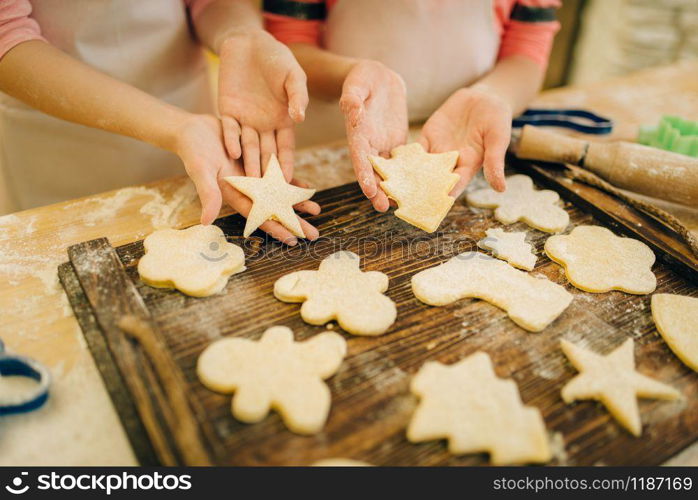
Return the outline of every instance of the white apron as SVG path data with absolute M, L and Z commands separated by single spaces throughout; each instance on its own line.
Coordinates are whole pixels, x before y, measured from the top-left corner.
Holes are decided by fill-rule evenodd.
M 325 27 L 324 44 L 328 51 L 346 56 L 378 60 L 401 75 L 406 82 L 409 120 L 415 122 L 425 120 L 456 90 L 473 82 L 493 67 L 499 47 L 492 0 L 340 0 L 329 12 Z M 302 146 L 339 139 L 345 135 L 343 118 L 336 103 L 311 98 L 304 123 L 297 128 L 297 143 Z
M 72 56 L 108 74 L 167 102 L 192 112 L 212 112 L 213 101 L 203 52 L 190 33 L 184 3 L 178 0 L 32 0 L 33 16 L 41 27 L 43 36 L 54 45 Z M 0 93 L 0 173 L 4 173 L 11 209 L 24 209 L 134 184 L 139 184 L 183 172 L 181 161 L 173 154 L 133 139 L 57 119 L 30 108 L 5 94 Z

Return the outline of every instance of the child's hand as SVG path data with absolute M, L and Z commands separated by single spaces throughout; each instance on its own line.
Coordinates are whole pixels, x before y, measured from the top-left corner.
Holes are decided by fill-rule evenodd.
M 219 172 L 219 179 L 218 183 L 222 192 L 224 201 L 236 211 L 247 218 L 253 204 L 250 199 L 235 189 L 228 183 L 221 178 L 231 176 L 240 176 L 245 175 L 243 170 L 239 163 L 235 161 L 231 161 Z M 272 220 L 268 220 L 262 224 L 259 228 L 281 242 L 291 246 L 297 245 L 297 238 L 281 224 Z M 315 202 L 308 200 L 293 206 L 297 211 L 306 213 L 312 215 L 317 215 L 320 211 L 320 206 Z M 319 230 L 302 218 L 298 216 L 303 233 L 308 240 L 316 240 L 319 236 Z M 307 188 L 308 186 L 300 181 L 293 179 L 291 184 L 301 187 Z
M 368 156 L 389 153 L 391 149 L 404 143 L 407 137 L 408 129 L 405 83 L 399 75 L 382 64 L 374 61 L 362 61 L 354 65 L 344 81 L 340 103 L 340 107 L 344 115 L 347 135 L 354 171 L 364 194 L 370 199 L 375 209 L 383 212 L 389 208 L 388 198 L 378 185 L 380 180 L 374 172 Z
M 251 207 L 251 201 L 222 180 L 223 177 L 233 175 L 246 175 L 239 163 L 228 158 L 223 142 L 223 134 L 220 121 L 212 115 L 191 115 L 177 133 L 177 143 L 175 151 L 184 163 L 186 171 L 194 183 L 202 205 L 201 224 L 209 224 L 218 216 L 223 200 L 236 211 L 246 217 Z M 282 242 L 292 245 L 296 243 L 296 238 L 278 222 L 268 221 L 259 227 Z M 315 202 L 305 201 L 293 208 L 314 215 L 320 212 L 320 208 Z M 318 230 L 301 218 L 301 225 L 307 238 L 312 240 L 318 237 Z M 300 185 L 295 180 L 291 182 Z
M 427 151 L 435 153 L 458 150 L 460 154 L 455 172 L 462 176 L 450 194 L 457 197 L 465 188 L 477 171 L 484 165 L 485 177 L 494 189 L 501 191 L 505 190 L 504 167 L 505 154 L 510 141 L 512 114 L 511 108 L 504 100 L 480 90 L 464 88 L 454 92 L 426 122 L 421 133 L 420 141 Z
M 223 126 L 224 143 L 230 157 L 236 159 L 243 155 L 245 174 L 257 177 L 261 175 L 261 161 L 267 162 L 272 153 L 277 155 L 287 180 L 292 179 L 293 155 L 295 147 L 293 124 L 304 120 L 308 97 L 305 74 L 289 49 L 262 29 L 248 30 L 240 29 L 230 33 L 220 46 L 219 94 L 218 99 L 219 111 Z

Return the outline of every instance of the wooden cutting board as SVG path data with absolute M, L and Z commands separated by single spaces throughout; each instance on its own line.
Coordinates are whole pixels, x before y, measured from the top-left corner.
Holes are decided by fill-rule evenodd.
M 410 378 L 427 359 L 450 364 L 481 349 L 491 355 L 497 375 L 515 380 L 525 403 L 541 409 L 556 452 L 552 464 L 586 465 L 659 464 L 698 439 L 698 375 L 679 362 L 656 332 L 650 313 L 650 296 L 636 296 L 618 292 L 591 295 L 569 285 L 559 265 L 551 262 L 542 251 L 547 234 L 529 230 L 539 259 L 534 272 L 565 286 L 575 297 L 569 308 L 542 333 L 529 333 L 516 326 L 503 311 L 483 301 L 466 299 L 445 307 L 432 308 L 417 301 L 409 288 L 411 275 L 472 249 L 488 228 L 500 226 L 489 210 L 471 210 L 459 199 L 437 233 L 427 234 L 388 214 L 376 213 L 354 183 L 318 193 L 314 199 L 323 206 L 323 213 L 311 219 L 323 235 L 319 241 L 289 249 L 259 236 L 242 241 L 243 218 L 233 215 L 216 221 L 232 242 L 244 246 L 247 271 L 232 277 L 222 295 L 201 299 L 187 297 L 178 292 L 151 288 L 139 282 L 136 265 L 143 252 L 141 241 L 113 249 L 105 239 L 89 241 L 69 248 L 70 262 L 60 265 L 59 276 L 139 460 L 144 464 L 306 465 L 323 458 L 346 457 L 381 465 L 463 465 L 487 463 L 487 455 L 450 456 L 443 441 L 413 445 L 405 439 L 405 430 L 417 401 L 408 391 Z M 345 334 L 349 352 L 339 372 L 327 381 L 332 393 L 332 409 L 323 432 L 311 437 L 297 436 L 286 430 L 277 414 L 272 414 L 259 424 L 249 425 L 237 422 L 230 414 L 231 397 L 210 392 L 198 382 L 195 372 L 197 357 L 209 343 L 228 334 L 257 340 L 268 326 L 285 325 L 293 329 L 297 339 L 305 339 L 326 329 L 305 324 L 299 317 L 299 305 L 278 302 L 272 295 L 273 281 L 294 270 L 315 269 L 323 258 L 337 250 L 349 250 L 361 255 L 363 270 L 380 270 L 390 277 L 389 295 L 398 305 L 398 320 L 383 337 L 357 337 Z M 576 374 L 558 347 L 561 337 L 605 353 L 634 337 L 637 369 L 679 389 L 685 398 L 677 402 L 642 401 L 640 405 L 644 427 L 642 438 L 635 438 L 620 427 L 602 406 L 588 400 L 567 406 L 560 398 L 560 388 Z M 160 347 L 156 370 L 143 346 L 126 337 L 114 324 L 123 313 L 150 315 Z M 698 296 L 697 286 L 660 259 L 653 269 L 658 279 L 658 292 Z M 565 202 L 573 225 L 601 223 L 587 211 Z M 173 409 L 173 392 L 186 395 L 185 412 Z M 163 383 L 162 373 L 175 384 L 176 392 Z M 193 441 L 185 441 L 182 429 L 192 430 Z M 507 230 L 524 230 L 528 227 L 516 223 Z

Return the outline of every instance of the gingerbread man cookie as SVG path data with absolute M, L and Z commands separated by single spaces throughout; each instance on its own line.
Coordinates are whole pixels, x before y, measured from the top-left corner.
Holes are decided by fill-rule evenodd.
M 293 432 L 300 434 L 314 434 L 322 429 L 329 413 L 331 398 L 329 389 L 323 381 L 336 373 L 346 353 L 346 343 L 340 334 L 327 331 L 303 342 L 294 342 L 292 331 L 288 327 L 276 326 L 266 330 L 259 341 L 229 337 L 214 342 L 203 351 L 198 360 L 197 373 L 202 383 L 211 390 L 226 394 L 235 393 L 232 403 L 232 412 L 236 419 L 246 423 L 254 423 L 263 420 L 271 409 L 275 409 L 281 416 L 286 426 Z
M 274 285 L 274 295 L 280 300 L 286 302 L 304 302 L 301 308 L 301 316 L 308 324 L 321 325 L 336 319 L 340 327 L 350 333 L 357 335 L 375 336 L 385 333 L 396 318 L 396 307 L 393 301 L 382 293 L 388 289 L 388 276 L 378 271 L 362 272 L 359 267 L 360 257 L 352 252 L 341 251 L 324 258 L 317 271 L 298 271 L 279 278 Z

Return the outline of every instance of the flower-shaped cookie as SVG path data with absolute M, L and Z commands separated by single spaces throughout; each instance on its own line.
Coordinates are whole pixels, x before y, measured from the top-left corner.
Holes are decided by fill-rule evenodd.
M 138 265 L 138 271 L 142 281 L 151 286 L 163 288 L 175 288 L 188 295 L 199 297 L 209 296 L 219 292 L 224 288 L 230 276 L 244 270 L 244 254 L 241 248 L 227 241 L 221 229 L 213 225 L 204 226 L 196 225 L 183 230 L 163 229 L 154 232 L 143 241 L 145 253 Z
M 503 192 L 498 192 L 490 188 L 483 189 L 468 193 L 467 198 L 468 204 L 478 207 L 489 208 L 496 208 L 494 215 L 497 220 L 507 225 L 521 221 L 536 229 L 553 233 L 563 231 L 569 223 L 569 216 L 563 208 L 557 205 L 560 196 L 555 192 L 550 190 L 536 190 L 530 177 L 518 174 L 506 178 L 507 189 Z
M 421 399 L 410 423 L 407 432 L 408 441 L 414 442 L 447 439 L 450 452 L 454 454 L 489 452 L 492 464 L 498 465 L 547 462 L 551 455 L 544 422 L 538 409 L 523 405 L 516 384 L 511 380 L 503 380 L 496 376 L 489 356 L 483 352 L 477 352 L 452 365 L 445 365 L 433 361 L 425 363 L 413 379 L 410 391 Z
M 321 431 L 328 416 L 331 400 L 330 392 L 323 380 L 336 373 L 346 353 L 346 341 L 338 333 L 324 332 L 304 342 L 294 342 L 292 330 L 283 326 L 276 326 L 266 330 L 258 342 L 243 338 L 227 337 L 211 344 L 200 355 L 197 366 L 198 377 L 205 386 L 214 391 L 227 394 L 235 393 L 232 403 L 232 412 L 235 418 L 247 424 L 262 421 L 274 408 L 281 416 L 286 426 L 293 432 L 300 434 L 312 434 Z
M 385 332 L 396 319 L 396 307 L 393 301 L 383 294 L 388 288 L 388 276 L 376 271 L 362 272 L 359 267 L 360 257 L 352 252 L 340 251 L 329 256 L 322 261 L 317 271 L 297 271 L 279 278 L 274 285 L 274 295 L 280 300 L 286 302 L 305 302 L 301 308 L 301 316 L 305 322 L 319 326 L 336 318 L 341 328 L 356 335 L 379 335 Z
M 564 267 L 569 280 L 575 287 L 589 292 L 600 293 L 616 290 L 634 294 L 648 294 L 656 289 L 656 278 L 651 269 L 655 261 L 655 256 L 649 247 L 640 241 L 616 236 L 608 229 L 598 226 L 577 226 L 567 235 L 559 235 L 548 238 L 545 244 L 545 251 L 550 258 Z

